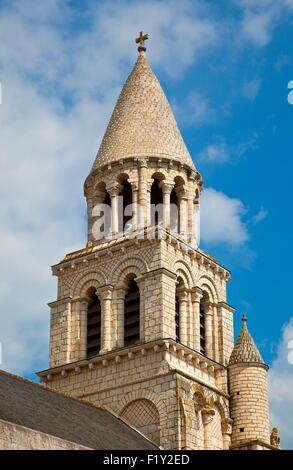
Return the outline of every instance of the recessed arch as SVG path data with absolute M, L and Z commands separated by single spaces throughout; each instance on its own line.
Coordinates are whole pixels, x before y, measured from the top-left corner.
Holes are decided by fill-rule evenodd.
M 135 257 L 130 257 L 121 262 L 120 260 L 114 267 L 109 278 L 111 285 L 115 286 L 115 288 L 125 284 L 130 275 L 137 277 L 147 272 L 148 272 L 148 267 L 146 263 L 143 259 Z
M 191 269 L 189 265 L 185 261 L 181 260 L 174 262 L 173 269 L 173 273 L 174 271 L 177 276 L 181 274 L 182 278 L 186 281 L 186 287 L 191 288 L 195 285 L 195 279 Z
M 121 172 L 123 173 L 119 173 L 116 179 L 118 183 L 123 184 L 123 182 L 129 179 L 130 177 L 130 175 L 126 172 Z
M 145 398 L 141 398 L 132 401 L 123 409 L 120 415 L 121 419 L 122 419 L 129 424 L 139 431 L 153 442 L 158 445 L 160 445 L 160 418 L 158 410 L 155 404 L 150 400 Z
M 207 292 L 210 298 L 210 301 L 216 303 L 218 302 L 218 294 L 217 289 L 212 279 L 211 280 L 208 276 L 204 275 L 205 276 L 200 277 L 196 284 L 196 286 Z
M 178 176 L 175 176 L 173 180 L 175 184 L 175 187 L 184 186 L 186 183 L 185 179 L 180 175 L 176 175 Z
M 88 289 L 93 287 L 96 289 L 107 284 L 107 280 L 105 276 L 100 272 L 93 271 L 91 272 L 83 273 L 79 276 L 77 278 L 73 284 L 71 292 L 72 297 L 77 298 L 87 294 Z
M 163 428 L 166 424 L 168 420 L 167 407 L 165 402 L 161 398 L 159 394 L 150 390 L 146 389 L 135 389 L 137 390 L 132 390 L 122 396 L 118 403 L 115 405 L 114 412 L 118 415 L 120 415 L 125 407 L 132 401 L 139 399 L 147 399 L 154 403 L 158 410 L 160 417 L 160 427 Z
M 157 171 L 153 173 L 151 177 L 154 181 L 155 179 L 157 180 L 161 182 L 161 181 L 166 179 L 166 177 L 164 173 L 160 171 Z

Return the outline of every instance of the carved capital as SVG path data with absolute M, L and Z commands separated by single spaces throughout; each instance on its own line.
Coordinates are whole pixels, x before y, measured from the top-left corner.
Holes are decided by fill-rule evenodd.
M 159 186 L 162 190 L 163 194 L 166 194 L 170 195 L 174 187 L 175 183 L 171 182 L 167 182 L 163 180 L 159 183 Z
M 138 162 L 139 167 L 142 168 L 147 168 L 148 164 L 148 163 L 147 159 L 139 159 Z
M 202 410 L 202 414 L 203 424 L 206 425 L 211 422 L 215 414 L 215 410 L 210 408 L 205 408 Z
M 185 288 L 180 288 L 177 290 L 177 294 L 179 301 L 180 302 L 187 302 L 188 300 L 188 290 Z
M 196 302 L 199 303 L 203 297 L 203 292 L 201 288 L 197 287 L 193 287 L 191 292 L 192 294 L 191 298 L 192 302 Z
M 209 315 L 212 316 L 213 314 L 213 303 L 209 302 L 205 304 L 205 315 Z
M 122 191 L 123 187 L 121 184 L 118 183 L 109 187 L 107 187 L 107 190 L 110 195 L 111 198 L 114 197 L 118 196 L 121 191 Z
M 180 185 L 175 188 L 176 193 L 179 201 L 184 200 L 186 200 L 186 202 L 188 198 L 188 194 L 186 190 L 183 185 Z
M 127 293 L 127 287 L 125 284 L 125 287 L 120 287 L 119 289 L 115 289 L 115 299 L 118 301 L 124 301 L 126 293 Z
M 107 300 L 111 300 L 112 298 L 113 287 L 111 286 L 105 286 L 97 290 L 97 294 L 101 301 Z
M 232 433 L 232 428 L 233 420 L 231 418 L 227 418 L 227 419 L 222 420 L 221 425 L 223 435 L 224 434 L 231 435 Z

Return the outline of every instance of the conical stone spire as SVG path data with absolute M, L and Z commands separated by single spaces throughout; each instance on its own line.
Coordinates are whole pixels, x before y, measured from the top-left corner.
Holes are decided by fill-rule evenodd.
M 122 90 L 109 123 L 93 166 L 92 171 L 105 164 L 131 157 L 143 158 L 156 157 L 178 160 L 194 168 L 191 157 L 186 147 L 169 104 L 159 82 L 150 67 L 143 48 L 139 48 L 140 52 L 136 63 Z
M 253 339 L 248 330 L 247 325 L 247 318 L 245 313 L 242 318 L 242 329 L 239 335 L 232 353 L 230 358 L 229 365 L 240 363 L 256 363 L 265 364 L 263 359 Z

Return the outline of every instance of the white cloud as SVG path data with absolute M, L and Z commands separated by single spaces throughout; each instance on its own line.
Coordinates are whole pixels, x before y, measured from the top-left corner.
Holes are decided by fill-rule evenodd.
M 0 256 L 1 273 L 0 286 L 0 338 L 3 348 L 3 368 L 22 373 L 46 367 L 48 342 L 49 310 L 45 303 L 56 298 L 56 280 L 51 277 L 49 266 L 62 258 L 64 253 L 85 245 L 85 205 L 83 201 L 83 184 L 92 164 L 103 132 L 121 86 L 136 56 L 134 39 L 140 30 L 142 17 L 144 27 L 154 40 L 155 46 L 149 45 L 148 51 L 152 65 L 174 76 L 175 62 L 177 75 L 204 52 L 218 44 L 215 23 L 201 3 L 185 1 L 164 3 L 157 1 L 144 2 L 92 3 L 91 9 L 82 12 L 82 20 L 87 22 L 87 29 L 77 30 L 80 13 L 70 8 L 70 3 L 57 0 L 36 3 L 32 0 L 8 2 L 0 10 L 0 79 L 3 91 L 3 103 L 0 107 L 0 194 L 1 201 Z
M 251 219 L 252 223 L 256 224 L 264 220 L 268 215 L 268 210 L 262 207 L 261 208 Z
M 209 122 L 213 119 L 215 114 L 208 100 L 205 96 L 200 93 L 196 92 L 191 92 L 179 103 L 175 102 L 173 107 L 176 115 L 180 123 L 186 125 L 190 125 L 194 127 L 198 127 Z
M 271 41 L 273 34 L 275 28 L 279 25 L 281 20 L 287 17 L 291 12 L 293 4 L 291 0 L 258 0 L 257 2 L 253 0 L 235 0 L 236 5 L 241 8 L 243 15 L 237 29 L 237 33 L 238 40 L 251 43 L 258 47 L 264 47 Z
M 282 337 L 278 346 L 277 355 L 271 366 L 269 373 L 270 410 L 271 412 L 271 426 L 275 426 L 279 429 L 281 440 L 281 447 L 284 449 L 293 449 L 293 434 L 292 427 L 293 405 L 293 396 L 292 392 L 293 388 L 293 364 L 290 360 L 290 353 L 292 356 L 293 326 L 293 316 L 288 323 L 283 328 L 282 333 Z
M 227 145 L 226 142 L 221 142 L 218 144 L 211 144 L 209 145 L 198 155 L 197 160 L 203 161 L 209 163 L 225 163 L 229 161 L 231 157 L 230 150 Z
M 217 143 L 211 143 L 200 152 L 196 157 L 196 161 L 201 161 L 205 163 L 212 164 L 237 163 L 241 157 L 244 157 L 247 153 L 256 149 L 257 145 L 258 134 L 253 132 L 252 136 L 236 145 L 228 145 L 224 137 L 220 136 L 217 137 L 218 141 Z
M 241 217 L 247 212 L 243 204 L 239 199 L 231 198 L 223 193 L 212 188 L 208 188 L 203 191 L 201 202 L 201 228 L 202 238 L 205 243 L 215 244 L 222 243 L 232 245 L 242 244 L 247 241 L 249 237 L 246 226 Z
M 50 277 L 49 265 L 55 263 L 67 252 L 85 244 L 85 207 L 82 195 L 83 182 L 91 166 L 105 126 L 121 86 L 136 55 L 134 40 L 142 25 L 154 40 L 149 41 L 148 52 L 153 67 L 178 78 L 188 66 L 211 52 L 223 42 L 222 29 L 209 8 L 199 1 L 92 2 L 89 10 L 78 11 L 70 7 L 72 2 L 57 0 L 38 2 L 34 0 L 18 0 L 1 2 L 0 17 L 0 79 L 3 90 L 3 103 L 0 107 L 0 194 L 1 201 L 0 256 L 1 273 L 0 286 L 0 340 L 3 345 L 3 367 L 21 373 L 46 367 L 46 358 L 49 312 L 45 302 L 55 299 L 57 282 Z M 206 239 L 237 243 L 247 240 L 248 235 L 241 219 L 243 204 L 211 189 L 202 199 L 209 212 L 203 225 Z M 211 108 L 205 97 L 195 94 L 190 101 L 193 122 L 198 123 L 211 117 Z M 223 228 L 223 220 L 216 214 L 211 220 L 213 199 L 230 222 L 230 226 Z
M 261 88 L 262 80 L 259 78 L 255 78 L 244 83 L 242 87 L 242 96 L 247 99 L 251 101 L 254 101 Z

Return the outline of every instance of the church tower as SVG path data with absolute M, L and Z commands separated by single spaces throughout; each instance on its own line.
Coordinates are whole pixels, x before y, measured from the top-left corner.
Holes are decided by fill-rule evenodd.
M 241 406 L 238 396 L 237 373 L 233 360 L 229 360 L 234 346 L 233 333 L 233 308 L 226 302 L 226 285 L 231 273 L 199 248 L 199 213 L 202 178 L 192 162 L 166 97 L 147 60 L 145 42 L 148 36 L 141 33 L 138 39 L 138 59 L 120 94 L 91 171 L 85 182 L 84 191 L 87 202 L 88 220 L 88 240 L 85 248 L 69 254 L 51 269 L 58 280 L 58 299 L 51 303 L 50 350 L 49 369 L 38 374 L 47 386 L 106 407 L 139 430 L 163 449 L 229 449 L 232 437 L 238 442 L 237 432 L 232 425 Z M 231 370 L 233 403 L 231 417 L 228 374 Z M 267 442 L 268 438 L 265 432 L 258 436 Z M 247 427 L 247 439 L 252 436 Z

